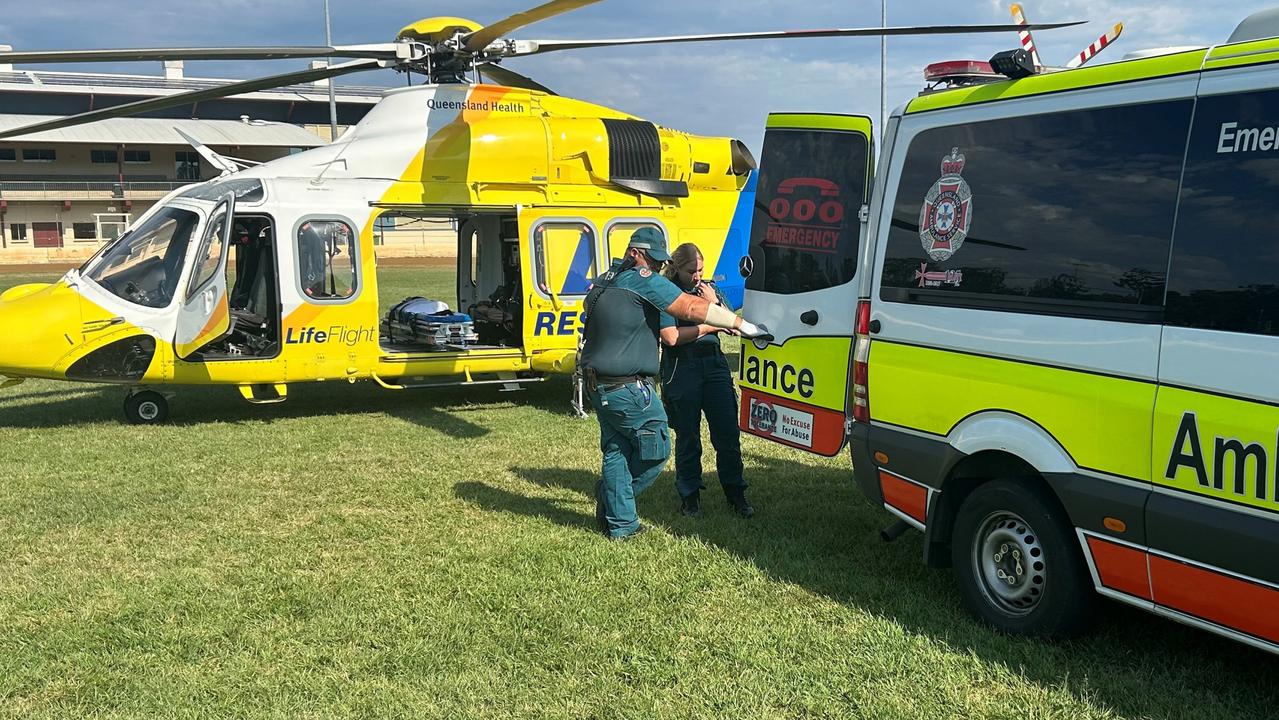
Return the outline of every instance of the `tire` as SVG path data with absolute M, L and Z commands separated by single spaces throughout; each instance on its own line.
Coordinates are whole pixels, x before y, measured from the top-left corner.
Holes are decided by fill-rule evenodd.
M 124 410 L 125 416 L 129 423 L 141 425 L 154 425 L 166 422 L 169 411 L 167 399 L 158 392 L 147 390 L 130 393 L 124 400 Z
M 981 485 L 966 498 L 957 514 L 951 546 L 954 571 L 965 603 L 980 619 L 1007 634 L 1048 637 L 1070 637 L 1085 630 L 1097 603 L 1092 581 L 1067 517 L 1053 497 L 1033 480 L 1000 479 Z

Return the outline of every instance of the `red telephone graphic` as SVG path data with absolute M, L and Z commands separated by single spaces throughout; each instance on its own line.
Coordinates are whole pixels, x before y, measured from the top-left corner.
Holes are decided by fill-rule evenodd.
M 838 198 L 840 194 L 840 186 L 835 182 L 820 178 L 798 177 L 785 179 L 777 186 L 776 193 L 779 197 L 774 197 L 769 206 L 769 214 L 775 222 L 795 222 L 806 223 L 816 218 L 822 223 L 828 225 L 839 225 L 844 218 L 844 207 L 838 200 L 830 199 L 824 201 L 819 205 L 812 200 L 803 198 L 793 202 L 780 195 L 793 195 L 798 188 L 816 188 L 822 198 Z
M 839 185 L 829 180 L 819 178 L 798 177 L 786 179 L 777 187 L 777 194 L 793 194 L 796 188 L 803 187 L 816 187 L 822 196 L 830 196 L 837 197 L 841 191 Z

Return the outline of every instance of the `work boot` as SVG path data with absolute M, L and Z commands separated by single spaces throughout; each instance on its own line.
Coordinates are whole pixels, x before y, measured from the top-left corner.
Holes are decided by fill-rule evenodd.
M 735 510 L 738 514 L 744 518 L 751 518 L 755 513 L 755 509 L 746 498 L 744 492 L 744 488 L 738 487 L 726 489 L 725 492 L 728 502 Z
M 606 512 L 603 500 L 603 481 L 598 479 L 595 488 L 595 518 L 598 530 L 605 535 L 609 536 L 609 531 L 606 516 Z
M 635 531 L 627 535 L 621 536 L 609 536 L 609 540 L 614 541 L 626 541 L 634 538 L 649 531 L 649 527 L 642 524 L 640 524 Z
M 700 503 L 700 497 L 699 492 L 695 492 L 681 498 L 681 514 L 687 517 L 697 518 L 701 516 Z

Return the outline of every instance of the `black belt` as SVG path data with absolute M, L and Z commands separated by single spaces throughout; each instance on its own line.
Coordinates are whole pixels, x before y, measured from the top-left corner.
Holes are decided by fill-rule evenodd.
M 717 355 L 721 350 L 719 343 L 691 343 L 691 344 L 666 348 L 666 352 L 673 357 L 705 357 Z
M 638 382 L 652 381 L 652 376 L 648 375 L 638 375 L 618 376 L 611 376 L 597 375 L 596 378 L 597 385 L 607 385 L 611 386 L 622 385 Z

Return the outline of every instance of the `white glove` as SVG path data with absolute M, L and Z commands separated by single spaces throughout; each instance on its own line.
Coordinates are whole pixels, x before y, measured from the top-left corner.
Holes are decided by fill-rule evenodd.
M 740 326 L 738 329 L 742 337 L 750 339 L 771 336 L 766 327 L 762 325 L 757 325 L 743 318 Z

